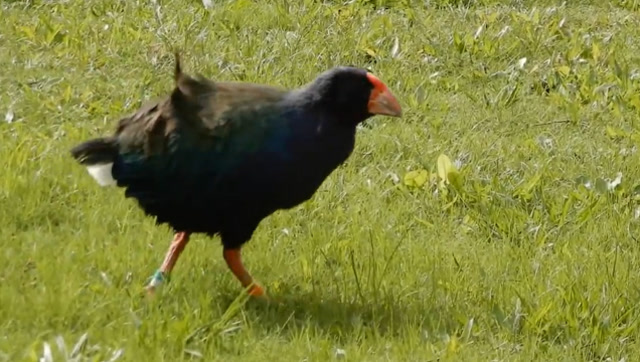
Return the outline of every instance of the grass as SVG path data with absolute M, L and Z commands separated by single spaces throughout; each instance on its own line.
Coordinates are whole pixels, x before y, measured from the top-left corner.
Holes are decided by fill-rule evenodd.
M 29 361 L 52 355 L 55 361 L 70 359 L 72 346 L 80 340 L 75 356 L 81 360 L 171 361 L 203 358 L 208 361 L 443 360 L 633 361 L 639 358 L 640 277 L 639 160 L 640 124 L 640 20 L 637 1 L 534 2 L 530 1 L 433 1 L 411 7 L 408 1 L 358 1 L 354 2 L 216 1 L 210 9 L 197 2 L 85 1 L 3 1 L 0 40 L 0 157 L 3 163 L 0 191 L 0 360 Z M 241 290 L 222 260 L 219 240 L 195 236 L 176 267 L 171 283 L 153 303 L 141 298 L 142 286 L 161 261 L 172 235 L 167 227 L 156 227 L 121 190 L 98 187 L 67 152 L 81 140 L 111 132 L 118 117 L 138 107 L 143 100 L 166 92 L 172 87 L 173 47 L 182 49 L 185 70 L 218 79 L 249 81 L 297 87 L 331 66 L 349 64 L 370 68 L 394 90 L 406 112 L 401 120 L 377 117 L 360 129 L 354 155 L 325 182 L 312 201 L 265 219 L 244 251 L 247 267 L 282 305 L 240 301 Z

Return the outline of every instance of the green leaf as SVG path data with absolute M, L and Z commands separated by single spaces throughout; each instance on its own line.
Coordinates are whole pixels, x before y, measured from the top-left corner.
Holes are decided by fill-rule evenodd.
M 555 68 L 557 72 L 564 76 L 570 75 L 569 74 L 571 70 L 569 66 L 563 65 Z
M 516 197 L 520 197 L 526 200 L 527 200 L 531 199 L 533 190 L 540 180 L 542 175 L 541 173 L 538 173 L 535 175 L 528 181 L 523 185 L 517 189 L 515 190 L 514 195 Z
M 456 170 L 453 170 L 447 173 L 447 177 L 452 186 L 459 192 L 462 193 L 463 189 L 463 181 L 460 173 Z
M 18 27 L 17 27 L 28 39 L 32 41 L 35 40 L 36 36 L 36 27 L 20 26 Z
M 417 217 L 414 216 L 414 220 L 415 220 L 421 224 L 427 227 L 433 227 L 436 226 L 432 223 L 423 219 L 421 219 Z
M 470 215 L 466 214 L 463 218 L 462 223 L 462 228 L 463 232 L 469 232 L 476 228 L 477 228 L 477 224 Z
M 606 133 L 609 138 L 614 139 L 618 139 L 623 138 L 627 136 L 626 132 L 620 129 L 615 128 L 608 125 L 606 127 Z
M 596 61 L 600 60 L 601 52 L 598 45 L 594 42 L 592 45 L 592 51 L 591 49 L 593 59 Z
M 414 170 L 407 173 L 404 177 L 404 184 L 409 187 L 414 187 L 418 188 L 423 186 L 427 182 L 429 175 L 427 171 L 423 169 L 419 170 Z
M 422 49 L 424 54 L 431 55 L 435 55 L 437 52 L 435 48 L 429 44 L 424 44 Z
M 487 22 L 491 24 L 492 23 L 496 22 L 500 13 L 498 12 L 492 12 L 494 13 L 490 13 L 486 19 Z
M 453 39 L 454 46 L 455 46 L 459 53 L 463 53 L 465 49 L 465 44 L 460 35 L 458 32 L 454 32 Z
M 636 94 L 635 94 L 631 96 L 628 102 L 629 104 L 637 110 L 640 110 L 640 95 Z
M 437 163 L 437 172 L 440 179 L 440 185 L 441 187 L 449 183 L 448 174 L 453 171 L 457 171 L 451 162 L 449 158 L 445 154 L 441 154 L 438 158 Z
M 363 50 L 366 54 L 370 56 L 375 58 L 377 56 L 377 52 L 373 49 L 369 47 L 365 47 Z

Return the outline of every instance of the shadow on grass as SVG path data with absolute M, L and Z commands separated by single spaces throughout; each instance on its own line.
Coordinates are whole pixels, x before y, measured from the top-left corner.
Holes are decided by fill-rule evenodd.
M 274 296 L 274 301 L 267 302 L 255 300 L 249 300 L 242 309 L 245 316 L 251 321 L 252 329 L 259 330 L 269 335 L 293 336 L 299 335 L 301 331 L 311 329 L 312 333 L 324 335 L 338 342 L 342 340 L 352 340 L 356 336 L 376 335 L 383 337 L 401 337 L 407 333 L 418 334 L 424 337 L 458 333 L 463 330 L 467 321 L 463 318 L 459 318 L 459 313 L 444 305 L 433 304 L 428 301 L 413 301 L 409 304 L 389 298 L 374 300 L 340 300 L 334 297 L 312 292 L 286 291 Z M 222 302 L 229 306 L 233 299 L 224 297 Z

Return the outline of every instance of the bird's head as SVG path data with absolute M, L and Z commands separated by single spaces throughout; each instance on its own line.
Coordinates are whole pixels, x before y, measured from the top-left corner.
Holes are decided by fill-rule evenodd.
M 359 123 L 374 115 L 386 115 L 394 117 L 399 117 L 403 114 L 400 104 L 388 88 L 379 78 L 363 69 L 352 67 L 336 67 L 323 73 L 311 84 L 310 91 L 314 92 L 318 102 L 327 110 L 342 120 Z

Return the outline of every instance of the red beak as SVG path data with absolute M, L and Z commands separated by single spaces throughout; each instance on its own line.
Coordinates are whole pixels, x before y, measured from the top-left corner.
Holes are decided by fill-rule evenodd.
M 402 110 L 400 104 L 384 83 L 379 79 L 370 73 L 367 73 L 367 77 L 374 87 L 371 92 L 368 104 L 368 110 L 370 114 L 386 115 L 394 117 L 400 117 L 402 114 Z

